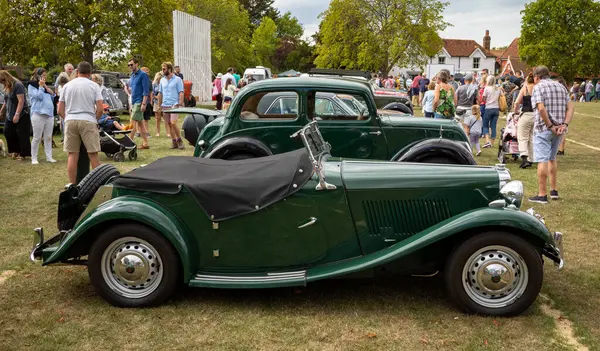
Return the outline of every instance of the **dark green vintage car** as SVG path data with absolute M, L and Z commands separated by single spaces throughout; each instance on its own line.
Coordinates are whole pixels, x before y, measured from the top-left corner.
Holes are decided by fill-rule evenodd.
M 59 234 L 45 242 L 42 228 L 37 228 L 31 260 L 42 260 L 43 264 L 87 264 L 90 279 L 98 294 L 115 306 L 132 307 L 160 304 L 169 298 L 180 284 L 209 288 L 262 288 L 302 286 L 322 279 L 406 274 L 434 275 L 442 271 L 451 298 L 465 311 L 493 315 L 515 315 L 527 309 L 536 298 L 542 285 L 544 255 L 562 268 L 562 234 L 550 232 L 539 215 L 519 211 L 523 195 L 523 183 L 511 180 L 509 172 L 502 166 L 491 167 L 354 160 L 331 157 L 315 121 L 293 135 L 303 141 L 305 148 L 283 154 L 234 162 L 191 157 L 167 157 L 122 175 L 109 164 L 94 169 L 78 186 L 70 186 L 59 198 Z
M 458 164 L 477 164 L 472 156 L 468 138 L 459 122 L 451 120 L 417 118 L 395 111 L 377 109 L 372 93 L 367 85 L 352 81 L 310 77 L 266 80 L 251 84 L 241 89 L 232 102 L 225 116 L 216 119 L 204 127 L 196 144 L 194 155 L 202 157 L 235 160 L 267 156 L 283 153 L 302 148 L 301 141 L 289 139 L 289 135 L 313 120 L 317 121 L 325 139 L 332 143 L 332 156 L 365 159 L 373 159 L 412 162 Z

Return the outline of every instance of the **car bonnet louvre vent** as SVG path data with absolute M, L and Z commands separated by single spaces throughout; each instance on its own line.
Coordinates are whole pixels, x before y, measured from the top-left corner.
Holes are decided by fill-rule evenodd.
M 362 205 L 365 215 L 369 234 L 375 236 L 411 236 L 438 223 L 451 217 L 447 200 L 441 199 L 424 199 L 422 200 L 392 200 L 370 201 L 363 201 Z

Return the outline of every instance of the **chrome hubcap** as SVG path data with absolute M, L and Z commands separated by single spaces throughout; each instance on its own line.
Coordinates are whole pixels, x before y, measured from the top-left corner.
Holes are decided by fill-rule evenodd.
M 511 304 L 523 294 L 528 284 L 528 271 L 527 266 L 523 258 L 516 252 L 508 247 L 500 246 L 489 246 L 476 251 L 467 261 L 463 270 L 463 286 L 467 294 L 473 301 L 482 306 L 489 308 L 499 308 L 507 306 Z
M 117 240 L 110 244 L 102 256 L 102 274 L 105 281 L 112 290 L 123 297 L 138 299 L 150 295 L 159 285 L 162 280 L 163 275 L 162 270 L 162 261 L 156 249 L 146 241 L 133 237 L 125 237 Z

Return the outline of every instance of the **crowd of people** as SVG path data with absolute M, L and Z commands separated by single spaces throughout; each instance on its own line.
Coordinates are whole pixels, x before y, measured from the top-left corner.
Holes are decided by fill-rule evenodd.
M 476 156 L 482 155 L 482 148 L 493 148 L 498 137 L 497 124 L 501 114 L 512 114 L 510 118 L 516 120 L 518 146 L 521 163 L 520 168 L 526 169 L 537 163 L 539 189 L 538 194 L 529 200 L 533 202 L 548 203 L 547 180 L 550 179 L 550 199 L 558 199 L 556 155 L 563 155 L 568 127 L 574 113 L 573 102 L 580 98 L 590 102 L 597 92 L 589 89 L 592 85 L 591 81 L 585 83 L 586 89 L 581 96 L 576 93 L 580 91 L 577 82 L 570 89 L 563 78 L 551 79 L 549 70 L 543 66 L 539 66 L 525 77 L 518 71 L 515 76 L 495 77 L 484 68 L 479 77 L 467 73 L 459 82 L 446 70 L 441 70 L 431 81 L 424 76 L 419 75 L 407 81 L 414 106 L 421 106 L 426 118 L 439 118 L 450 119 L 458 117 L 468 135 Z M 483 137 L 485 141 L 481 146 L 480 141 Z
M 237 73 L 237 69 L 233 67 L 227 69 L 226 74 L 218 73 L 212 84 L 212 95 L 216 101 L 216 110 L 225 110 L 228 108 L 236 93 L 245 86 L 254 82 L 255 80 L 251 74 L 246 81 Z
M 130 138 L 141 137 L 142 143 L 138 149 L 149 149 L 148 121 L 154 112 L 157 122 L 157 136 L 160 136 L 161 118 L 164 119 L 167 136 L 172 140 L 172 149 L 184 149 L 180 130 L 177 124 L 178 114 L 170 113 L 172 109 L 184 106 L 184 87 L 181 72 L 169 62 L 164 62 L 151 82 L 148 68 L 139 66 L 139 61 L 133 57 L 128 63 L 131 75 L 127 88 L 129 94 L 131 125 L 124 125 L 109 114 L 110 107 L 105 99 L 103 79 L 100 74 L 93 74 L 91 65 L 86 62 L 80 62 L 76 69 L 68 62 L 64 67 L 64 71 L 59 74 L 52 89 L 47 85 L 48 73 L 42 66 L 34 70 L 26 88 L 24 84 L 5 70 L 0 70 L 0 81 L 5 97 L 0 116 L 5 116 L 4 132 L 7 143 L 8 155 L 16 160 L 25 160 L 30 158 L 33 165 L 39 164 L 38 156 L 40 143 L 43 144 L 46 162 L 55 163 L 52 153 L 55 113 L 60 117 L 60 126 L 64 151 L 68 153 L 67 166 L 69 181 L 74 184 L 81 143 L 85 146 L 93 169 L 99 165 L 100 139 L 98 126 L 109 126 L 118 130 L 131 130 Z M 29 138 L 33 130 L 33 139 Z

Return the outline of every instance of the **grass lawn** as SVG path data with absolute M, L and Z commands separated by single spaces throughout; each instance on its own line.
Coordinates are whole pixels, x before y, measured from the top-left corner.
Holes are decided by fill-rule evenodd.
M 219 290 L 182 288 L 175 298 L 160 307 L 144 309 L 121 309 L 110 306 L 93 291 L 85 267 L 61 266 L 42 267 L 29 261 L 33 227 L 44 226 L 49 236 L 56 227 L 56 211 L 58 195 L 66 182 L 66 155 L 59 149 L 53 149 L 57 164 L 45 163 L 41 154 L 39 166 L 0 157 L 0 217 L 0 350 L 125 349 L 276 350 L 393 350 L 437 349 L 459 350 L 562 350 L 583 349 L 600 350 L 600 264 L 595 259 L 600 256 L 600 198 L 596 192 L 600 183 L 600 151 L 569 142 L 565 155 L 559 159 L 559 179 L 560 201 L 534 207 L 546 217 L 549 228 L 565 232 L 566 268 L 560 273 L 547 259 L 543 292 L 532 308 L 519 317 L 501 319 L 466 315 L 458 311 L 446 297 L 441 278 L 400 278 L 395 280 L 331 281 L 312 284 L 303 289 L 239 290 Z M 600 104 L 578 104 L 568 139 L 596 147 L 595 135 L 600 129 Z M 192 147 L 187 144 L 185 150 L 169 150 L 170 141 L 165 137 L 163 124 L 162 137 L 157 138 L 153 127 L 149 150 L 140 150 L 138 161 L 116 164 L 122 173 L 168 155 L 192 155 Z M 521 170 L 516 162 L 508 161 L 513 178 L 524 181 L 527 196 L 531 196 L 536 188 L 535 169 Z M 486 149 L 477 162 L 489 165 L 497 163 L 495 149 Z M 573 330 L 575 339 L 568 339 L 569 325 Z M 113 162 L 102 155 L 101 162 Z

